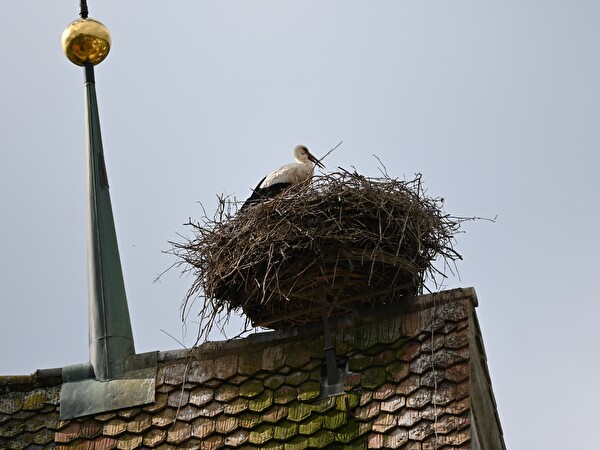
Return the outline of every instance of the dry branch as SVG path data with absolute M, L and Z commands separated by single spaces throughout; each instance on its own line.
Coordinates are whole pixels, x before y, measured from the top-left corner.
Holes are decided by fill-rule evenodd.
M 193 238 L 173 245 L 173 252 L 185 270 L 193 273 L 194 281 L 186 296 L 183 306 L 184 312 L 190 308 L 194 299 L 200 297 L 204 302 L 200 312 L 203 332 L 207 333 L 214 324 L 219 313 L 244 312 L 253 324 L 277 328 L 299 325 L 322 318 L 318 291 L 325 288 L 331 315 L 343 315 L 357 308 L 376 304 L 401 302 L 403 295 L 413 295 L 422 291 L 426 279 L 434 279 L 444 274 L 434 267 L 435 259 L 441 260 L 444 266 L 461 258 L 453 248 L 454 238 L 463 219 L 443 214 L 441 200 L 427 197 L 422 187 L 420 174 L 410 181 L 392 179 L 385 175 L 380 178 L 369 178 L 341 169 L 337 172 L 314 178 L 311 183 L 291 187 L 280 195 L 240 212 L 234 199 L 222 198 L 213 218 L 204 217 L 201 222 L 189 223 L 195 233 Z

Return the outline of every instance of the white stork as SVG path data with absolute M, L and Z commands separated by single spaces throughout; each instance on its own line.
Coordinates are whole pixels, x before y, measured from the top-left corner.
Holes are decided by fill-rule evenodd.
M 313 175 L 315 165 L 324 168 L 324 166 L 315 156 L 311 154 L 307 147 L 303 145 L 297 145 L 293 151 L 293 156 L 297 162 L 288 164 L 270 173 L 260 181 L 249 198 L 245 201 L 240 210 L 242 210 L 255 203 L 257 203 L 264 199 L 273 197 L 291 185 L 298 184 L 311 178 Z

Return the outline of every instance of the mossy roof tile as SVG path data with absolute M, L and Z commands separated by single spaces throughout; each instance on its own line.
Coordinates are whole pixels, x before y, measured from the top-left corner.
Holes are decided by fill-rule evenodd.
M 201 441 L 201 447 L 199 447 L 203 450 L 216 450 L 222 447 L 225 440 L 223 436 L 215 435 Z M 198 444 L 194 442 L 192 448 L 198 448 Z
M 372 426 L 371 422 L 362 422 L 352 419 L 347 422 L 344 426 L 335 430 L 336 441 L 346 444 L 354 441 L 358 438 L 362 438 L 365 434 L 371 431 Z
M 291 422 L 286 420 L 277 424 L 273 426 L 273 436 L 275 440 L 282 441 L 286 441 L 291 439 L 298 434 L 298 429 L 299 427 L 297 423 Z
M 99 421 L 104 422 L 108 421 L 116 417 L 117 415 L 118 414 L 114 411 L 113 411 L 111 412 L 110 412 L 102 414 L 98 414 L 94 416 L 95 419 Z
M 388 347 L 377 354 L 373 356 L 373 364 L 379 366 L 386 366 L 392 362 L 396 359 L 395 350 Z
M 319 398 L 321 385 L 320 382 L 309 380 L 299 386 L 298 391 L 298 399 L 301 401 L 310 401 L 318 397 Z
M 262 365 L 261 369 L 266 370 L 272 372 L 276 371 L 280 369 L 285 365 L 286 355 L 283 345 L 273 345 L 267 347 L 263 350 L 262 357 Z
M 0 437 L 5 438 L 13 438 L 18 435 L 25 431 L 25 424 L 20 421 L 12 420 L 7 422 L 0 427 Z
M 399 426 L 408 427 L 412 427 L 416 423 L 422 419 L 422 414 L 420 410 L 406 408 L 396 413 L 396 421 Z
M 239 424 L 242 428 L 250 430 L 254 428 L 260 424 L 263 420 L 263 416 L 258 414 L 252 413 L 243 413 L 239 418 Z
M 445 369 L 444 378 L 454 383 L 459 383 L 468 379 L 469 377 L 469 363 L 463 363 L 461 364 L 457 364 L 449 368 Z
M 282 386 L 276 390 L 273 395 L 273 400 L 275 404 L 287 404 L 292 401 L 297 399 L 298 391 L 298 387 L 286 386 Z
M 396 390 L 397 394 L 408 395 L 417 390 L 420 386 L 420 377 L 416 375 L 411 375 L 410 377 L 404 380 L 397 386 Z
M 287 418 L 292 421 L 296 422 L 300 422 L 306 419 L 312 413 L 313 409 L 310 404 L 295 402 L 288 406 L 288 414 Z
M 263 413 L 263 421 L 270 423 L 276 423 L 278 422 L 287 416 L 288 410 L 286 406 L 280 405 L 273 406 Z
M 166 430 L 157 429 L 153 429 L 144 434 L 142 444 L 147 447 L 153 448 L 159 445 L 165 441 L 167 436 Z
M 290 441 L 286 442 L 284 446 L 284 450 L 303 450 L 309 447 L 309 442 L 307 437 L 301 437 L 299 436 Z
M 379 433 L 385 433 L 396 425 L 396 415 L 391 413 L 381 413 L 373 420 L 372 425 L 372 431 Z
M 223 412 L 224 408 L 224 405 L 218 402 L 213 402 L 206 405 L 204 406 L 199 409 L 200 415 L 204 417 L 213 417 Z
M 32 433 L 34 433 L 42 429 L 47 428 L 47 416 L 39 414 L 28 419 L 25 423 L 25 431 Z
M 150 413 L 154 413 L 166 407 L 168 399 L 168 395 L 163 393 L 157 393 L 155 397 L 155 402 L 151 404 L 147 405 L 143 407 L 143 410 Z
M 399 448 L 408 442 L 408 431 L 400 428 L 395 428 L 390 432 L 383 436 L 383 443 L 386 448 Z
M 324 413 L 336 407 L 337 401 L 339 397 L 335 396 L 336 397 L 330 397 L 316 400 L 311 403 L 312 411 L 318 413 Z
M 123 409 L 118 411 L 118 416 L 125 419 L 130 419 L 134 417 L 140 413 L 141 412 L 141 408 L 126 408 L 128 409 Z
M 436 369 L 434 370 L 430 370 L 424 373 L 420 378 L 420 385 L 428 387 L 434 387 L 442 383 L 445 378 L 445 371 L 442 369 Z
M 285 352 L 285 364 L 291 368 L 298 369 L 304 366 L 310 362 L 311 356 L 310 347 L 306 345 L 300 345 L 296 342 L 294 343 L 289 343 L 285 345 L 284 354 Z
M 335 398 L 335 406 L 337 409 L 345 411 L 352 410 L 359 406 L 360 398 L 360 394 L 354 390 L 353 392 L 349 392 L 343 395 L 337 396 Z
M 239 354 L 238 371 L 239 375 L 247 376 L 251 376 L 262 370 L 263 356 L 263 352 L 262 348 L 252 351 L 243 351 Z
M 445 406 L 444 410 L 450 414 L 457 415 L 461 415 L 470 409 L 471 403 L 470 398 L 466 397 L 461 399 L 453 402 Z
M 166 427 L 173 423 L 175 419 L 176 413 L 176 409 L 164 409 L 155 413 L 152 417 L 152 425 L 162 428 Z
M 355 414 L 357 419 L 365 421 L 370 420 L 376 417 L 380 414 L 380 403 L 376 401 L 372 401 L 364 406 L 356 409 Z
M 368 391 L 362 390 L 364 391 L 360 391 L 359 396 L 360 394 L 360 400 L 359 404 L 360 406 L 364 406 L 371 402 L 373 398 L 373 393 L 372 391 Z
M 88 419 L 81 423 L 79 431 L 79 437 L 89 439 L 94 437 L 101 433 L 103 429 L 102 423 L 93 419 Z
M 365 355 L 361 353 L 353 354 L 349 359 L 349 370 L 353 372 L 359 372 L 373 365 L 373 359 L 371 356 Z
M 270 376 L 264 380 L 264 386 L 267 388 L 274 390 L 278 388 L 284 384 L 285 380 L 285 376 L 280 374 L 273 374 L 275 375 Z
M 202 412 L 200 409 L 191 405 L 187 405 L 181 408 L 177 408 L 176 416 L 177 420 L 181 420 L 187 422 L 189 422 L 198 417 Z
M 438 433 L 442 434 L 446 434 L 463 429 L 470 424 L 470 418 L 468 414 L 461 416 L 448 415 L 446 414 L 439 418 L 434 424 L 434 430 Z
M 32 435 L 32 443 L 38 445 L 45 446 L 50 444 L 54 442 L 55 434 L 52 430 L 48 429 L 42 429 Z
M 235 376 L 227 381 L 228 384 L 232 384 L 238 386 L 248 380 L 248 377 L 243 375 L 238 374 L 238 375 Z
M 107 436 L 117 436 L 123 433 L 127 430 L 127 422 L 121 419 L 114 419 L 109 422 L 104 424 L 103 429 L 103 434 Z M 61 430 L 61 432 L 65 433 L 65 430 Z
M 238 371 L 238 363 L 239 359 L 237 354 L 232 354 L 231 355 L 227 355 L 214 359 L 214 377 L 220 380 L 227 380 L 237 375 Z
M 259 396 L 264 390 L 264 385 L 262 381 L 258 380 L 250 379 L 244 383 L 240 386 L 239 393 L 240 397 L 249 398 L 253 398 Z
M 214 390 L 211 388 L 200 387 L 193 390 L 189 394 L 189 400 L 188 398 L 189 403 L 198 406 L 203 406 L 207 404 L 213 400 L 214 396 Z
M 165 365 L 164 372 L 162 372 L 163 376 L 163 381 L 164 383 L 172 386 L 177 385 L 182 383 L 185 377 L 186 373 L 187 365 L 179 361 L 170 362 Z M 160 386 L 162 388 L 162 382 Z
M 42 409 L 50 400 L 48 391 L 43 389 L 37 389 L 24 395 L 22 401 L 22 407 L 24 410 L 31 411 Z
M 229 434 L 237 428 L 240 420 L 236 417 L 229 416 L 223 415 L 219 415 L 215 420 L 215 426 L 216 432 L 225 435 Z
M 441 440 L 445 445 L 454 446 L 458 447 L 470 441 L 471 435 L 470 429 L 466 429 L 458 432 L 449 434 L 442 436 Z
M 386 380 L 386 367 L 372 367 L 365 370 L 362 377 L 361 382 L 361 386 L 364 388 L 373 390 L 384 384 Z
M 345 381 L 344 388 L 347 391 L 351 390 L 360 386 L 362 378 L 362 373 L 350 372 L 347 377 Z
M 203 439 L 214 433 L 216 428 L 216 424 L 214 420 L 207 418 L 199 418 L 194 420 L 192 426 L 192 435 L 200 439 Z
M 192 436 L 192 425 L 188 423 L 177 421 L 172 427 L 168 428 L 167 433 L 167 443 L 178 444 L 188 439 Z
M 224 413 L 230 415 L 236 415 L 248 410 L 249 401 L 248 399 L 240 398 L 239 397 L 232 400 L 228 403 L 224 403 L 223 409 Z
M 244 444 L 248 441 L 249 437 L 249 433 L 247 430 L 239 429 L 230 434 L 225 438 L 224 445 L 232 447 L 238 447 Z
M 429 307 L 411 307 L 413 312 L 385 313 L 377 319 L 354 326 L 347 319 L 331 327 L 338 358 L 347 360 L 350 373 L 343 383 L 345 393 L 321 400 L 321 388 L 324 338 L 318 327 L 297 330 L 290 334 L 284 331 L 226 343 L 208 343 L 190 352 L 170 353 L 159 359 L 155 403 L 138 408 L 129 408 L 75 420 L 59 421 L 60 383 L 29 386 L 19 377 L 19 388 L 10 392 L 5 379 L 0 379 L 4 392 L 0 394 L 0 447 L 64 445 L 69 448 L 184 448 L 258 448 L 262 449 L 341 448 L 350 449 L 379 448 L 428 449 L 443 445 L 458 449 L 470 445 L 471 433 L 470 363 L 481 349 L 470 347 L 472 305 L 464 294 L 450 307 L 438 298 L 435 315 Z M 431 297 L 425 296 L 426 304 L 431 305 Z
M 323 427 L 328 430 L 334 430 L 339 428 L 346 424 L 347 420 L 347 412 L 338 410 L 332 410 L 323 415 Z
M 325 448 L 334 441 L 334 433 L 329 430 L 320 430 L 317 434 L 313 435 L 308 438 L 310 448 Z
M 321 429 L 323 420 L 322 416 L 318 414 L 312 414 L 309 418 L 299 424 L 298 432 L 302 435 L 310 435 L 316 432 Z
M 367 438 L 367 448 L 370 449 L 375 449 L 384 448 L 384 436 L 378 433 L 370 433 Z
M 391 413 L 395 412 L 405 405 L 406 401 L 405 396 L 396 395 L 386 400 L 381 402 L 381 411 Z
M 121 450 L 133 450 L 141 447 L 143 442 L 143 437 L 139 435 L 126 434 L 126 435 L 119 437 L 116 447 Z
M 284 450 L 284 444 L 278 442 L 272 441 L 271 441 L 266 444 L 262 446 L 261 446 L 260 450 Z
M 264 390 L 260 395 L 249 400 L 248 406 L 250 411 L 257 412 L 259 413 L 264 411 L 270 407 L 273 403 L 273 392 L 269 390 Z
M 377 400 L 384 400 L 390 397 L 395 394 L 396 385 L 390 383 L 386 383 L 377 388 L 378 389 L 373 392 L 373 398 Z
M 190 398 L 190 392 L 185 390 L 178 389 L 170 393 L 169 392 L 167 405 L 171 407 L 179 408 L 185 406 L 188 402 Z
M 285 384 L 292 386 L 297 387 L 309 379 L 311 373 L 298 370 L 296 370 L 285 376 Z
M 196 383 L 205 383 L 214 378 L 215 374 L 214 360 L 210 359 L 202 360 L 192 361 L 187 368 L 187 371 L 184 371 L 185 377 L 178 380 L 180 384 L 185 380 L 189 382 Z
M 412 440 L 423 441 L 434 433 L 434 429 L 433 422 L 424 420 L 419 422 L 409 430 L 409 438 Z
M 394 361 L 386 366 L 386 381 L 397 383 L 405 379 L 409 376 L 410 372 L 410 367 L 408 363 L 400 361 Z
M 8 395 L 0 396 L 0 413 L 5 414 L 11 415 L 16 413 L 21 410 L 23 403 L 23 395 L 20 393 L 9 393 Z
M 12 415 L 13 420 L 14 419 L 24 422 L 28 420 L 33 416 L 35 415 L 35 411 L 19 411 Z
M 237 386 L 229 384 L 224 384 L 215 390 L 214 395 L 215 400 L 220 401 L 218 402 L 226 403 L 237 397 L 239 393 L 239 389 Z
M 362 438 L 360 439 L 352 442 L 348 444 L 345 444 L 343 448 L 345 450 L 363 450 L 367 448 L 367 444 L 366 439 Z
M 273 426 L 265 424 L 250 431 L 249 436 L 249 442 L 256 445 L 262 445 L 264 444 L 273 438 L 274 430 Z
M 396 351 L 397 356 L 397 360 L 404 362 L 409 362 L 417 358 L 421 352 L 422 348 L 422 343 L 415 340 L 410 340 L 412 341 L 407 342 Z

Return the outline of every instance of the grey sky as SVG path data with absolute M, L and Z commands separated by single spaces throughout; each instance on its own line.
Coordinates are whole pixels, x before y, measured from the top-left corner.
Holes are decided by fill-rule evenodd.
M 267 171 L 291 161 L 292 147 L 302 142 L 319 156 L 343 139 L 343 145 L 325 160 L 328 169 L 353 167 L 366 176 L 379 176 L 377 154 L 393 177 L 422 173 L 429 195 L 445 197 L 445 211 L 457 215 L 498 217 L 497 222 L 466 223 L 456 246 L 465 259 L 459 266 L 461 279 L 449 278 L 447 287 L 475 286 L 480 301 L 479 312 L 496 399 L 509 449 L 594 449 L 595 405 L 600 401 L 597 320 L 600 310 L 595 280 L 600 242 L 598 230 L 600 81 L 600 4 L 595 0 L 478 2 L 474 1 L 394 2 L 315 1 L 195 2 L 89 0 L 90 15 L 108 25 L 114 39 L 111 54 L 96 70 L 103 138 L 130 309 L 138 352 L 179 348 L 162 329 L 191 345 L 196 333 L 192 319 L 184 331 L 179 320 L 179 305 L 192 280 L 171 270 L 157 284 L 152 280 L 174 261 L 163 252 L 179 233 L 190 235 L 182 223 L 201 216 L 200 202 L 211 212 L 217 194 L 231 194 L 243 199 Z M 4 219 L 0 222 L 0 374 L 20 374 L 87 361 L 84 96 L 82 70 L 68 62 L 59 48 L 63 28 L 78 15 L 78 0 L 0 2 L 0 78 L 0 202 Z

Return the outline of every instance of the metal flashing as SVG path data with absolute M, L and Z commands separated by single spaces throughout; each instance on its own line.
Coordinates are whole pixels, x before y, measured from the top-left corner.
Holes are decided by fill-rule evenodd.
M 66 367 L 63 370 L 63 382 L 60 399 L 60 416 L 62 420 L 85 416 L 119 409 L 147 404 L 155 401 L 155 389 L 157 369 L 157 351 L 131 356 L 126 362 L 126 369 L 121 375 L 114 379 L 104 381 L 93 378 L 93 372 L 90 362 Z

